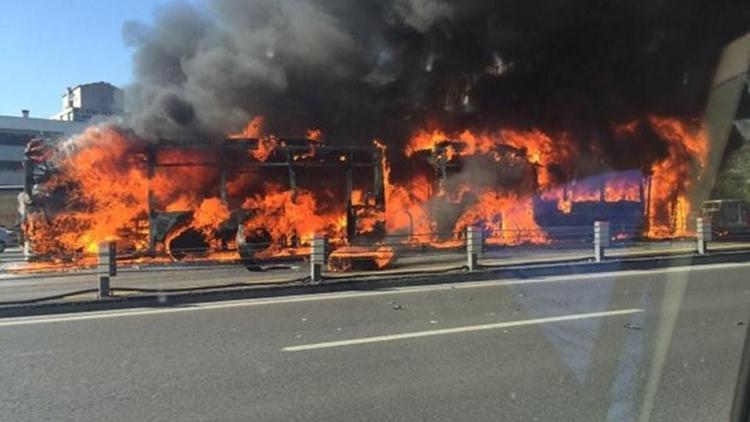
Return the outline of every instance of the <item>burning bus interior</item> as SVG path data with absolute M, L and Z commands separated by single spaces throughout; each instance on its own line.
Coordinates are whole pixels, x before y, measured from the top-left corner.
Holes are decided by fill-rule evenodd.
M 309 242 L 311 233 L 325 233 L 333 245 L 372 243 L 384 237 L 384 199 L 380 150 L 374 147 L 345 147 L 331 146 L 312 139 L 291 140 L 249 138 L 234 136 L 220 143 L 182 143 L 163 141 L 154 144 L 131 142 L 126 134 L 107 127 L 96 138 L 108 140 L 102 148 L 111 149 L 111 142 L 120 143 L 122 155 L 115 161 L 104 155 L 93 157 L 79 151 L 66 151 L 61 146 L 37 140 L 27 151 L 24 213 L 32 250 L 37 257 L 73 259 L 92 250 L 98 244 L 89 239 L 103 235 L 106 240 L 116 241 L 119 250 L 133 258 L 166 257 L 179 261 L 187 257 L 240 258 L 250 266 L 255 259 L 299 254 Z M 107 161 L 111 178 L 98 179 L 96 173 L 77 179 L 70 174 L 72 168 L 83 164 L 79 159 L 95 160 L 93 171 L 104 171 L 102 159 Z M 55 229 L 61 232 L 72 229 L 87 231 L 88 236 L 73 238 L 55 236 Z M 103 203 L 116 206 L 98 213 Z M 71 154 L 53 164 L 58 154 Z
M 464 154 L 470 149 L 465 141 L 441 141 L 430 151 L 421 151 L 415 155 L 418 161 L 430 164 L 425 176 L 431 178 L 431 192 L 434 197 L 431 209 L 432 220 L 437 232 L 452 235 L 462 228 L 455 225 L 463 214 L 483 200 L 476 193 L 490 191 L 511 198 L 534 198 L 527 205 L 533 209 L 533 221 L 509 223 L 516 226 L 505 226 L 505 230 L 518 230 L 519 243 L 534 240 L 533 233 L 522 233 L 525 229 L 535 230 L 533 223 L 539 224 L 539 231 L 552 232 L 558 227 L 582 227 L 591 226 L 599 220 L 612 222 L 630 237 L 637 237 L 644 228 L 648 210 L 647 205 L 648 178 L 640 170 L 609 171 L 558 185 L 548 190 L 540 190 L 539 172 L 550 172 L 561 169 L 553 167 L 543 168 L 531 161 L 527 150 L 500 143 L 485 154 Z M 463 219 L 463 224 L 476 224 L 487 227 L 488 221 Z M 503 215 L 496 215 L 489 219 L 497 221 Z M 492 231 L 499 233 L 504 229 L 499 228 Z

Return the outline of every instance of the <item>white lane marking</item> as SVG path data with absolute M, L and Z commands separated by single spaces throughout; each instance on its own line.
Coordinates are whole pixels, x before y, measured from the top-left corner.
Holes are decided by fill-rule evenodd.
M 0 327 L 6 327 L 52 323 L 81 321 L 110 318 L 133 316 L 143 316 L 205 310 L 223 309 L 269 305 L 320 301 L 353 298 L 450 290 L 455 289 L 465 289 L 551 283 L 585 281 L 609 281 L 613 278 L 665 273 L 695 272 L 744 267 L 750 268 L 750 263 L 727 263 L 725 264 L 713 264 L 696 267 L 674 267 L 651 270 L 642 270 L 544 277 L 524 280 L 493 280 L 453 284 L 449 283 L 426 286 L 398 287 L 385 290 L 312 294 L 301 296 L 284 296 L 275 298 L 255 299 L 250 299 L 217 303 L 206 303 L 159 309 L 139 308 L 117 311 L 101 311 L 55 316 L 5 318 L 0 318 Z
M 419 338 L 498 329 L 570 321 L 593 318 L 600 318 L 614 316 L 628 315 L 643 312 L 643 309 L 624 309 L 624 310 L 568 315 L 533 319 L 513 321 L 443 329 L 423 331 L 389 335 L 367 337 L 345 340 L 317 343 L 284 347 L 281 351 L 292 352 L 308 351 L 322 349 L 343 347 L 374 343 L 387 342 Z
M 58 349 L 54 349 L 50 350 L 43 350 L 23 352 L 17 353 L 12 356 L 18 358 L 32 357 L 36 357 L 48 355 L 55 355 L 61 351 Z

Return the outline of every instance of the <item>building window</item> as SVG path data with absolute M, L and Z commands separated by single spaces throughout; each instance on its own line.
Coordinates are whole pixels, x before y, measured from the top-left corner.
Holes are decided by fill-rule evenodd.
M 31 134 L 11 133 L 0 133 L 0 145 L 21 146 L 26 146 L 27 142 L 35 136 Z
M 0 171 L 19 171 L 23 170 L 23 163 L 19 161 L 10 161 L 0 160 Z

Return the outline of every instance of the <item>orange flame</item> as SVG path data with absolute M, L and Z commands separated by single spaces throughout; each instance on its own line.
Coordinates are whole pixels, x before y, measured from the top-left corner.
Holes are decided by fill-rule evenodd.
M 386 219 L 386 228 L 389 233 L 406 233 L 419 236 L 429 236 L 432 230 L 425 204 L 429 201 L 430 194 L 429 183 L 425 177 L 416 177 L 404 186 L 394 184 L 391 179 L 391 169 L 388 159 L 383 159 L 382 164 L 383 178 L 385 187 Z M 381 151 L 382 155 L 386 157 L 387 147 L 377 139 L 374 143 Z
M 392 262 L 395 257 L 395 253 L 391 247 L 382 245 L 371 248 L 360 246 L 344 246 L 333 251 L 329 257 L 329 269 L 333 271 L 348 271 L 352 269 L 356 266 L 365 267 L 374 267 L 374 269 L 381 269 L 386 267 Z
M 261 137 L 263 127 L 265 123 L 265 118 L 262 116 L 256 116 L 249 121 L 245 128 L 241 132 L 228 135 L 230 139 L 253 139 Z
M 606 181 L 605 190 L 605 202 L 618 202 L 623 201 L 638 202 L 642 202 L 642 188 L 640 182 L 627 178 L 615 178 Z
M 616 203 L 623 202 L 644 203 L 647 237 L 656 238 L 685 236 L 690 233 L 691 190 L 707 160 L 708 142 L 704 130 L 691 123 L 669 118 L 653 116 L 615 127 L 615 134 L 637 135 L 638 125 L 646 124 L 666 143 L 665 155 L 656 159 L 643 177 L 624 175 L 603 176 L 594 183 L 576 181 L 576 144 L 568 133 L 550 134 L 537 129 L 507 129 L 494 132 L 418 130 L 402 151 L 388 151 L 383 143 L 375 142 L 384 158 L 388 152 L 418 160 L 418 152 L 426 152 L 454 164 L 465 158 L 481 157 L 482 171 L 497 172 L 500 180 L 451 179 L 450 175 L 420 172 L 394 177 L 389 160 L 381 160 L 386 209 L 375 207 L 367 189 L 354 189 L 350 204 L 331 205 L 332 190 L 287 189 L 254 173 L 244 173 L 226 181 L 226 191 L 248 216 L 242 226 L 251 237 L 264 230 L 262 239 L 270 240 L 264 256 L 283 255 L 306 248 L 311 235 L 321 232 L 344 247 L 337 256 L 355 258 L 375 257 L 376 262 L 391 262 L 393 251 L 388 249 L 362 250 L 345 243 L 348 210 L 357 214 L 357 234 L 375 234 L 384 221 L 387 234 L 406 235 L 405 242 L 444 247 L 460 245 L 465 227 L 480 225 L 490 244 L 507 245 L 527 243 L 547 244 L 554 240 L 537 221 L 535 198 L 556 202 L 559 212 L 572 214 L 580 202 Z M 159 165 L 149 177 L 145 144 L 111 127 L 99 125 L 66 142 L 54 158 L 59 171 L 44 186 L 45 191 L 67 191 L 71 206 L 53 215 L 32 214 L 24 223 L 24 230 L 39 254 L 61 251 L 78 255 L 95 252 L 100 242 L 112 241 L 137 251 L 144 251 L 149 245 L 149 210 L 183 212 L 180 226 L 167 235 L 170 240 L 191 229 L 204 235 L 211 248 L 221 246 L 214 233 L 233 216 L 229 205 L 217 191 L 219 176 L 216 151 L 164 147 L 154 154 Z M 263 117 L 255 117 L 242 132 L 231 136 L 237 139 L 259 139 L 257 148 L 248 150 L 249 161 L 267 161 L 282 142 L 272 136 L 262 136 Z M 307 160 L 325 147 L 317 144 L 292 159 Z M 530 177 L 516 178 L 512 187 L 504 183 L 507 171 L 521 171 Z M 320 141 L 323 135 L 318 129 L 307 132 L 308 139 Z M 524 162 L 520 170 L 511 168 L 517 160 Z M 582 151 L 598 159 L 598 151 Z M 513 160 L 503 160 L 509 153 Z
M 296 193 L 292 191 L 280 191 L 276 188 L 271 188 L 266 195 L 259 195 L 246 199 L 243 208 L 253 210 L 253 215 L 243 224 L 247 233 L 256 230 L 266 230 L 271 238 L 271 244 L 265 253 L 269 256 L 281 252 L 286 247 L 294 247 L 310 240 L 314 234 L 327 234 L 329 238 L 338 239 L 343 236 L 346 220 L 343 210 L 336 212 L 325 212 L 321 210 L 313 193 L 305 190 L 300 189 Z
M 530 198 L 519 198 L 512 195 L 508 196 L 503 196 L 493 192 L 485 192 L 480 196 L 477 204 L 473 206 L 463 214 L 456 224 L 456 231 L 461 234 L 468 226 L 480 226 L 487 234 L 486 240 L 488 244 L 505 245 L 510 245 L 526 243 L 547 243 L 548 239 L 546 233 L 535 221 L 533 204 Z
M 311 140 L 318 142 L 322 142 L 323 138 L 323 132 L 319 129 L 308 129 L 306 132 L 306 139 Z
M 648 221 L 649 227 L 647 235 L 653 238 L 678 237 L 690 235 L 691 230 L 687 221 L 692 209 L 690 202 L 687 196 L 700 174 L 700 170 L 705 167 L 707 161 L 708 147 L 708 139 L 704 129 L 700 128 L 693 129 L 679 120 L 652 116 L 649 120 L 650 125 L 660 136 L 668 142 L 668 155 L 662 160 L 654 164 L 651 170 Z
M 26 222 L 26 234 L 34 243 L 36 251 L 41 254 L 52 253 L 59 249 L 89 253 L 97 252 L 98 243 L 121 240 L 139 229 L 133 221 L 146 218 L 148 181 L 143 163 L 135 153 L 137 146 L 118 131 L 106 126 L 89 127 L 83 134 L 68 142 L 68 146 L 76 146 L 70 150 L 59 160 L 59 173 L 48 183 L 48 189 L 53 190 L 75 184 L 81 188 L 73 190 L 72 202 L 83 204 L 82 208 L 76 209 L 54 216 L 48 221 L 32 218 Z

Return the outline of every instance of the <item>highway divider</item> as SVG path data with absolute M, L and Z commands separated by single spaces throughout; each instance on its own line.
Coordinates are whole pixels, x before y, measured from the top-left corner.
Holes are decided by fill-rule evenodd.
M 554 276 L 603 273 L 614 273 L 622 271 L 644 270 L 725 263 L 750 263 L 750 250 L 717 251 L 709 255 L 701 255 L 696 253 L 655 256 L 642 256 L 596 262 L 592 260 L 551 262 L 545 263 L 486 266 L 480 270 L 471 272 L 464 268 L 445 271 L 423 271 L 379 276 L 345 276 L 332 278 L 315 285 L 303 280 L 280 284 L 261 285 L 249 283 L 218 286 L 207 286 L 203 289 L 140 289 L 112 288 L 114 295 L 106 300 L 90 299 L 68 300 L 64 297 L 58 297 L 46 302 L 7 304 L 0 306 L 0 317 L 6 317 L 142 307 L 186 305 L 191 303 L 298 295 L 333 292 L 387 289 L 397 287 L 471 282 L 498 279 L 524 279 Z

